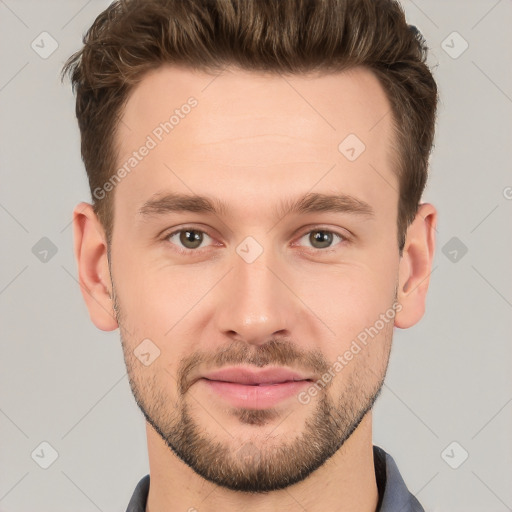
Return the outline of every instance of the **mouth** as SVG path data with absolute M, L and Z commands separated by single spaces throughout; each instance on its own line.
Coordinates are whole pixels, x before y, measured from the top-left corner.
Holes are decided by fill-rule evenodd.
M 203 384 L 213 397 L 226 401 L 236 407 L 255 409 L 264 409 L 272 407 L 287 399 L 297 395 L 305 386 L 310 385 L 314 380 L 313 376 L 301 373 L 285 368 L 278 368 L 252 369 L 245 367 L 231 367 L 207 373 L 196 381 Z
M 273 386 L 282 384 L 290 382 L 300 382 L 305 381 L 312 382 L 311 380 L 307 379 L 297 379 L 281 381 L 273 382 L 246 383 L 242 383 L 234 381 L 226 381 L 219 379 L 212 379 L 204 378 L 205 380 L 209 380 L 213 382 L 223 382 L 237 384 L 241 384 L 247 386 Z
M 202 376 L 206 380 L 241 384 L 246 385 L 276 385 L 288 382 L 309 381 L 313 381 L 313 376 L 304 374 L 284 367 L 276 367 L 259 369 L 254 369 L 247 367 L 239 367 L 225 368 L 210 372 Z

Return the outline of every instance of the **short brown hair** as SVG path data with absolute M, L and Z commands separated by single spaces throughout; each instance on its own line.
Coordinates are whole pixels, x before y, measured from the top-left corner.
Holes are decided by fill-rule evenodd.
M 399 185 L 397 229 L 400 255 L 404 246 L 408 226 L 414 220 L 427 178 L 429 157 L 433 144 L 438 96 L 436 83 L 426 63 L 428 49 L 419 31 L 406 23 L 404 12 L 397 0 L 117 0 L 98 16 L 83 38 L 84 47 L 67 59 L 62 71 L 62 78 L 69 73 L 76 96 L 76 114 L 81 134 L 81 153 L 88 176 L 91 192 L 108 181 L 115 171 L 117 159 L 116 132 L 122 110 L 132 89 L 148 72 L 165 64 L 176 64 L 215 73 L 228 66 L 249 70 L 293 74 L 340 71 L 358 66 L 369 68 L 379 80 L 392 107 L 392 122 L 397 145 L 393 154 Z M 110 241 L 113 225 L 113 193 L 102 199 L 93 198 L 94 207 Z

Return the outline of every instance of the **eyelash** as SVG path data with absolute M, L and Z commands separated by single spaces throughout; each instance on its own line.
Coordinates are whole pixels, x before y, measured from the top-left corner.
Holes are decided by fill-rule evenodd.
M 319 226 L 315 226 L 307 231 L 301 234 L 298 240 L 302 239 L 305 236 L 315 231 L 320 231 L 332 234 L 336 236 L 341 240 L 339 243 L 349 244 L 350 240 L 349 237 L 335 231 Z M 164 241 L 170 242 L 170 238 L 175 235 L 187 231 L 192 231 L 205 234 L 209 237 L 213 239 L 206 231 L 189 226 L 186 226 L 167 234 L 163 238 Z M 171 242 L 172 245 L 175 245 L 175 249 L 179 254 L 186 255 L 192 254 L 197 255 L 202 254 L 207 248 L 192 249 L 182 248 L 177 246 Z M 306 252 L 318 254 L 321 253 L 323 254 L 335 252 L 337 250 L 333 247 L 329 247 L 324 249 L 306 248 Z

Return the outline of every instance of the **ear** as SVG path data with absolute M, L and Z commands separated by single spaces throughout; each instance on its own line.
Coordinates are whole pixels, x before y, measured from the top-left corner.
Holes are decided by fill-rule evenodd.
M 415 219 L 409 226 L 402 256 L 399 265 L 399 284 L 397 294 L 397 301 L 402 305 L 402 309 L 395 314 L 395 326 L 404 329 L 408 328 L 416 324 L 424 315 L 426 298 L 435 248 L 435 230 L 437 222 L 437 212 L 433 205 L 426 203 L 419 206 Z
M 98 329 L 109 331 L 116 329 L 118 325 L 113 307 L 111 283 L 108 265 L 106 236 L 103 228 L 91 205 L 87 203 L 78 203 L 73 212 L 74 250 L 78 268 L 78 278 L 82 293 L 92 321 Z

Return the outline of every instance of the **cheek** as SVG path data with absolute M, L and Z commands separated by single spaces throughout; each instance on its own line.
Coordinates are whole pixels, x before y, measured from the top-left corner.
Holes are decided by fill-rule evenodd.
M 298 282 L 298 295 L 335 333 L 336 338 L 342 341 L 354 336 L 361 330 L 374 324 L 376 320 L 392 306 L 395 287 L 397 269 L 389 267 L 387 272 L 359 264 L 341 267 L 337 270 L 331 270 L 327 272 L 310 273 L 303 274 Z
M 125 326 L 137 339 L 147 337 L 160 340 L 160 344 L 164 344 L 189 324 L 201 321 L 200 316 L 203 312 L 201 300 L 211 292 L 226 270 L 219 265 L 203 266 L 184 265 L 172 266 L 161 259 L 153 261 L 141 254 L 138 258 L 133 252 L 130 256 L 117 259 L 113 272 L 115 287 Z
M 319 342 L 319 347 L 331 365 L 330 370 L 333 375 L 333 389 L 336 393 L 345 388 L 351 378 L 362 387 L 373 387 L 386 366 L 392 335 L 395 311 L 392 307 L 395 287 L 395 269 L 390 265 L 388 272 L 361 264 L 344 268 L 325 276 L 320 274 L 303 279 L 301 291 L 303 300 L 335 334 Z
M 365 395 L 369 396 L 385 373 L 390 353 L 393 325 L 393 321 L 389 319 L 388 323 L 380 321 L 382 325 L 373 322 L 366 327 L 356 330 L 357 334 L 348 337 L 340 341 L 336 347 L 330 347 L 330 353 L 325 355 L 330 363 L 329 372 L 332 382 L 332 391 L 333 395 L 346 394 L 351 387 L 355 388 L 352 393 L 360 398 Z

